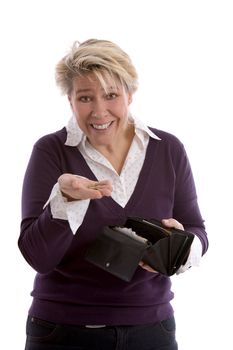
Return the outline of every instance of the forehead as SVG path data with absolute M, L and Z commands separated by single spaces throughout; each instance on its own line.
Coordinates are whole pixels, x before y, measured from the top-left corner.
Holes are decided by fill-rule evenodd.
M 105 74 L 101 74 L 101 82 L 94 73 L 89 73 L 82 76 L 76 76 L 73 80 L 73 87 L 75 90 L 84 89 L 96 90 L 99 89 L 104 90 L 121 89 L 122 85 L 120 84 L 119 80 L 115 79 L 109 75 Z

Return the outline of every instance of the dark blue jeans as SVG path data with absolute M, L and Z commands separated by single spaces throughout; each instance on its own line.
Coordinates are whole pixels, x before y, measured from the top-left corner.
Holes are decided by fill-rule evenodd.
M 177 350 L 178 348 L 175 338 L 175 322 L 174 318 L 169 319 L 158 323 L 146 325 L 132 326 L 111 326 L 100 328 L 88 328 L 84 326 L 74 326 L 60 325 L 31 317 L 28 317 L 27 324 L 27 336 L 25 350 Z

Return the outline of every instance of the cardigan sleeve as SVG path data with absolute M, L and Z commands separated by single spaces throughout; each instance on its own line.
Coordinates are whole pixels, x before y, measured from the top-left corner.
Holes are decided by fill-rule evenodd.
M 204 221 L 201 214 L 198 203 L 197 193 L 192 171 L 188 157 L 184 147 L 180 142 L 177 149 L 173 155 L 173 161 L 174 171 L 176 179 L 175 191 L 174 196 L 174 207 L 173 211 L 174 215 L 174 218 L 181 222 L 186 230 L 188 230 L 196 235 L 200 240 L 202 244 L 202 255 L 206 252 L 208 248 L 208 242 L 207 235 L 205 229 Z
M 18 242 L 19 248 L 22 254 L 27 261 L 37 272 L 46 273 L 54 269 L 60 262 L 72 243 L 73 235 L 67 220 L 58 219 L 52 217 L 50 204 L 43 208 L 50 195 L 51 191 L 59 176 L 63 173 L 61 156 L 52 142 L 49 146 L 43 142 L 37 142 L 34 147 L 26 170 L 23 184 L 22 197 L 22 217 L 20 235 Z

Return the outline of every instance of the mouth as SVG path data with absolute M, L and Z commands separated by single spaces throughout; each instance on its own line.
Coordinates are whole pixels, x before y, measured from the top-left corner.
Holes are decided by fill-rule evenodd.
M 96 130 L 105 130 L 109 128 L 113 122 L 114 121 L 110 121 L 110 122 L 102 124 L 91 124 L 92 128 L 94 128 Z

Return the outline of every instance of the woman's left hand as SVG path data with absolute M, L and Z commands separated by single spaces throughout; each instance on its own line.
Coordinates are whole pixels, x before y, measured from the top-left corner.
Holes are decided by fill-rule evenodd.
M 182 230 L 184 230 L 184 228 L 182 224 L 173 218 L 168 218 L 170 219 L 162 219 L 161 223 L 166 227 L 169 228 L 174 228 Z M 148 265 L 146 264 L 142 261 L 140 261 L 139 266 L 141 266 L 141 267 L 149 272 L 158 273 L 157 271 L 153 269 Z
M 184 228 L 182 224 L 173 218 L 168 218 L 170 219 L 164 219 L 161 221 L 164 226 L 168 228 L 174 228 L 182 230 L 184 230 Z
M 139 266 L 148 271 L 148 272 L 157 273 L 158 273 L 158 272 L 142 261 L 140 261 L 139 264 Z

